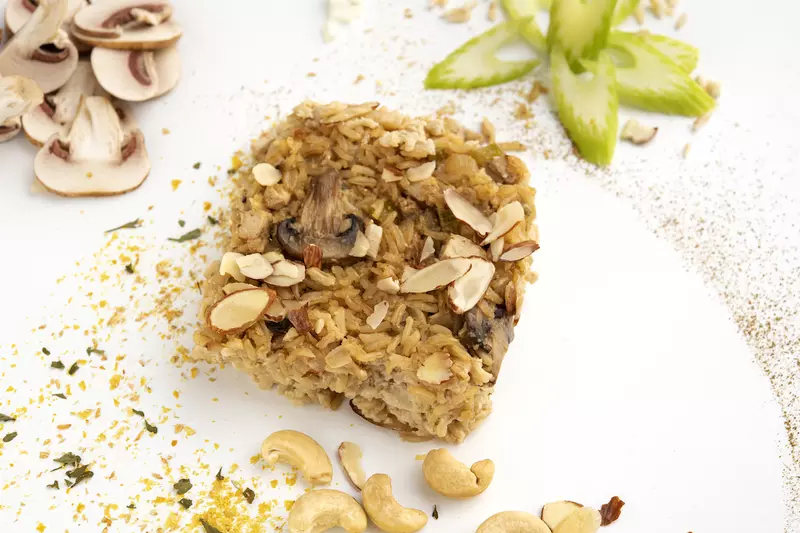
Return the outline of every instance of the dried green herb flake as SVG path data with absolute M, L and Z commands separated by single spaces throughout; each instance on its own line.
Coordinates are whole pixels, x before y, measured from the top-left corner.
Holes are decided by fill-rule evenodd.
M 439 518 L 439 514 L 437 505 L 434 505 L 434 507 L 432 513 L 432 517 L 436 520 L 440 519 Z
M 51 352 L 45 347 L 44 347 L 40 350 L 46 355 L 51 355 Z
M 201 525 L 202 525 L 205 531 L 205 533 L 223 533 L 223 532 L 210 524 L 204 519 L 200 518 Z
M 193 502 L 191 499 L 184 498 L 178 501 L 178 503 L 186 509 L 188 509 L 192 506 Z
M 60 457 L 53 460 L 60 464 L 64 464 L 64 465 L 68 464 L 77 466 L 81 461 L 81 457 L 75 454 L 71 453 L 65 453 Z
M 158 433 L 158 429 L 156 426 L 152 425 L 146 420 L 145 421 L 145 427 L 147 431 L 151 433 L 156 434 Z
M 88 347 L 86 350 L 87 355 L 90 355 L 94 353 L 101 355 L 105 355 L 105 351 L 101 349 L 97 349 L 93 347 Z
M 186 223 L 185 220 L 180 219 L 178 220 L 178 224 L 180 227 L 184 227 Z
M 0 413 L 0 422 L 13 422 L 17 419 L 16 418 Z
M 67 399 L 66 395 L 62 393 L 56 393 L 51 396 L 54 396 L 63 399 Z
M 135 271 L 134 266 L 130 263 L 125 266 L 126 273 L 133 274 Z
M 51 362 L 51 368 L 62 370 L 66 367 L 65 366 L 60 360 L 55 361 Z
M 211 216 L 208 216 L 207 218 L 210 224 L 215 225 L 216 225 L 219 223 L 218 219 L 215 218 Z
M 202 233 L 200 229 L 198 228 L 188 232 L 177 238 L 168 238 L 169 241 L 176 242 L 180 243 L 196 239 L 200 237 Z
M 223 475 L 222 474 L 222 468 L 221 466 L 217 474 L 216 475 L 216 480 L 221 481 L 222 481 L 225 479 Z
M 122 225 L 105 231 L 104 233 L 110 233 L 122 229 L 135 229 L 141 227 L 142 223 L 141 219 L 137 218 L 137 219 Z
M 173 485 L 178 495 L 182 495 L 188 492 L 193 486 L 189 479 L 183 479 L 180 480 Z
M 252 504 L 254 500 L 256 495 L 254 491 L 250 488 L 247 488 L 243 491 L 243 495 L 248 503 Z
M 53 483 L 46 485 L 46 488 L 52 488 L 57 490 L 60 488 L 58 480 L 55 480 Z
M 79 368 L 78 362 L 74 362 L 69 369 L 68 372 L 69 375 L 73 375 L 78 371 L 80 367 Z
M 10 442 L 16 438 L 18 434 L 17 432 L 13 432 L 6 434 L 2 439 L 4 443 L 6 443 Z
M 76 468 L 72 470 L 67 472 L 67 476 L 75 480 L 72 486 L 74 486 L 84 480 L 88 480 L 94 476 L 93 472 L 88 470 L 88 465 L 83 465 Z

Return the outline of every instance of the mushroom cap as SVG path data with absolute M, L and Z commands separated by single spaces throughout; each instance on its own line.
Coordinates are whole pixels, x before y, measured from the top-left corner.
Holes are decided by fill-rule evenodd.
M 78 59 L 78 51 L 65 33 L 59 29 L 66 14 L 68 5 L 67 0 L 42 0 L 42 2 L 29 19 L 0 52 L 0 71 L 6 75 L 18 75 L 30 78 L 35 81 L 43 92 L 48 93 L 54 91 L 64 85 L 77 67 Z
M 174 44 L 183 35 L 179 25 L 170 19 L 172 12 L 171 3 L 161 0 L 152 1 L 132 0 L 106 0 L 84 8 L 77 12 L 73 20 L 72 33 L 75 38 L 88 44 L 107 48 L 136 50 L 165 48 Z
M 40 150 L 34 161 L 35 176 L 47 190 L 65 196 L 102 196 L 122 194 L 139 187 L 149 174 L 150 164 L 142 133 L 139 129 L 125 134 L 121 128 L 119 116 L 109 100 L 101 96 L 84 98 L 66 140 L 54 134 Z
M 21 129 L 21 121 L 20 117 L 42 102 L 43 94 L 34 81 L 30 79 L 18 76 L 0 77 L 0 142 L 8 141 L 17 135 Z
M 30 0 L 9 0 L 5 13 L 5 28 L 12 34 L 17 33 L 32 15 L 38 5 Z M 80 9 L 88 4 L 87 0 L 68 0 L 68 4 L 67 13 L 62 24 L 66 26 L 70 23 L 75 13 Z
M 176 47 L 150 51 L 146 50 L 116 50 L 96 47 L 91 53 L 91 64 L 101 86 L 112 95 L 123 100 L 137 102 L 158 97 L 173 89 L 178 83 L 181 73 L 181 59 Z

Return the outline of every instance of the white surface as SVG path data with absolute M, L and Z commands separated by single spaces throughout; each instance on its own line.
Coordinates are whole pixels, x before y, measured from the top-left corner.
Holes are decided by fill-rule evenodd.
M 105 298 L 113 305 L 127 305 L 129 294 L 155 294 L 158 286 L 136 287 L 131 279 L 98 285 L 67 274 L 109 264 L 95 254 L 108 239 L 101 231 L 141 216 L 147 226 L 119 236 L 151 243 L 138 268 L 149 273 L 164 257 L 181 258 L 187 246 L 161 243 L 201 224 L 203 200 L 226 204 L 205 182 L 213 166 L 228 167 L 230 154 L 265 125 L 264 115 L 284 114 L 303 98 L 355 101 L 377 99 L 411 114 L 431 112 L 454 97 L 449 93 L 419 93 L 426 66 L 485 25 L 483 17 L 471 26 L 448 26 L 413 1 L 415 19 L 403 20 L 402 6 L 369 1 L 354 30 L 325 48 L 321 40 L 322 2 L 238 2 L 239 10 L 223 10 L 215 1 L 177 2 L 176 15 L 183 25 L 184 80 L 171 95 L 133 109 L 147 139 L 155 170 L 139 191 L 123 197 L 99 200 L 67 200 L 29 192 L 34 149 L 22 139 L 0 146 L 0 237 L 4 250 L 0 273 L 9 279 L 0 316 L 0 413 L 27 406 L 27 414 L 0 432 L 19 431 L 18 438 L 0 449 L 0 531 L 28 533 L 41 521 L 52 531 L 71 530 L 77 503 L 88 504 L 81 530 L 94 531 L 102 515 L 99 504 L 117 503 L 121 511 L 137 495 L 136 525 L 115 521 L 112 531 L 154 531 L 177 505 L 153 505 L 153 498 L 166 495 L 184 465 L 199 491 L 220 465 L 241 464 L 239 475 L 255 484 L 260 498 L 294 499 L 305 486 L 268 488 L 269 474 L 248 463 L 267 434 L 280 427 L 304 430 L 319 440 L 332 456 L 340 440 L 353 440 L 364 447 L 366 471 L 391 474 L 400 503 L 428 511 L 438 503 L 441 517 L 425 529 L 432 532 L 471 531 L 491 513 L 512 508 L 536 512 L 547 500 L 570 499 L 597 507 L 615 493 L 627 502 L 616 532 L 779 532 L 783 523 L 780 448 L 784 441 L 781 416 L 767 385 L 723 308 L 711 298 L 697 278 L 685 272 L 673 252 L 641 227 L 625 204 L 600 192 L 584 174 L 556 160 L 531 159 L 543 240 L 534 264 L 541 279 L 531 290 L 495 396 L 495 414 L 455 452 L 465 462 L 490 457 L 497 462 L 497 474 L 491 488 L 476 501 L 451 503 L 425 489 L 416 457 L 435 445 L 408 444 L 361 421 L 345 409 L 332 415 L 315 407 L 296 408 L 273 392 L 261 391 L 231 368 L 189 381 L 168 361 L 177 345 L 150 332 L 160 323 L 129 324 L 129 333 L 105 329 L 84 336 L 83 329 L 108 313 L 85 304 Z M 759 54 L 720 25 L 711 2 L 695 4 L 685 38 L 700 43 L 705 65 L 734 93 L 719 113 L 735 113 L 735 102 L 750 97 L 760 73 L 771 75 L 797 41 L 785 11 L 761 44 L 776 54 Z M 53 372 L 36 352 L 44 344 L 67 363 L 82 355 L 90 338 L 97 338 L 110 356 L 127 354 L 119 369 L 141 395 L 141 402 L 115 406 L 107 387 L 112 365 L 92 360 L 71 379 Z M 154 415 L 164 406 L 173 409 L 159 417 L 160 434 L 124 446 L 97 445 L 94 436 L 124 414 L 130 404 Z M 54 456 L 84 447 L 84 458 L 95 461 L 95 479 L 69 493 L 45 490 L 53 463 L 38 458 L 47 449 Z M 458 118 L 475 125 L 475 117 L 489 115 L 502 133 L 509 115 L 470 94 Z M 161 457 L 171 456 L 174 477 L 145 492 L 139 479 L 161 470 Z M 35 398 L 52 393 L 51 378 L 74 384 L 68 401 Z M 198 434 L 170 447 L 175 422 L 190 425 Z M 86 426 L 69 413 L 100 406 L 104 416 Z M 792 98 L 775 85 L 776 96 L 765 103 L 767 117 Z M 189 291 L 183 323 L 192 321 L 197 297 Z M 622 145 L 615 164 L 623 166 L 634 150 Z M 669 154 L 652 149 L 653 173 Z M 335 488 L 350 489 L 335 465 Z M 74 323 L 82 326 L 59 337 L 60 325 Z M 733 12 L 727 21 L 733 28 L 747 17 Z M 185 180 L 176 193 L 169 184 L 175 178 Z M 58 432 L 54 425 L 72 422 L 72 429 Z M 79 379 L 90 385 L 85 393 L 75 388 Z M 787 88 L 797 81 L 789 70 Z M 368 78 L 353 86 L 358 73 Z

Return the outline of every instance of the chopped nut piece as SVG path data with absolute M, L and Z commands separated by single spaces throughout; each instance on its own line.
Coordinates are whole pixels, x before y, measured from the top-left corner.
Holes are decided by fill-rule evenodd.
M 282 253 L 275 251 L 264 252 L 263 256 L 266 260 L 272 264 L 285 259 Z
M 676 20 L 674 25 L 674 29 L 676 30 L 680 30 L 688 21 L 688 14 L 686 13 L 682 13 Z
M 323 255 L 322 250 L 318 245 L 314 244 L 309 244 L 304 248 L 303 261 L 307 269 L 308 268 L 321 268 Z
M 386 168 L 382 172 L 382 180 L 386 182 L 396 182 L 402 180 L 402 175 L 397 174 Z
M 324 329 L 325 325 L 325 321 L 323 318 L 319 318 L 316 322 L 314 328 L 314 330 L 315 334 L 319 335 Z
M 721 84 L 717 81 L 707 80 L 703 87 L 706 92 L 715 100 L 719 99 L 721 92 Z
M 351 442 L 342 442 L 338 449 L 338 456 L 342 467 L 348 479 L 355 489 L 360 491 L 363 487 L 366 481 L 366 476 L 361 464 L 362 452 L 359 446 Z
M 630 119 L 625 124 L 621 132 L 620 139 L 629 141 L 634 144 L 639 145 L 647 144 L 649 142 L 653 139 L 658 131 L 658 127 L 645 126 L 635 119 Z
M 262 316 L 276 296 L 275 292 L 269 289 L 255 288 L 248 290 L 237 291 L 225 297 L 210 308 L 207 315 L 207 321 L 210 328 L 219 333 L 228 334 L 246 330 Z
M 558 501 L 556 502 L 548 503 L 543 506 L 541 518 L 552 531 L 566 518 L 578 509 L 584 506 L 580 504 L 570 501 Z
M 469 271 L 463 276 L 454 281 L 448 288 L 448 299 L 451 309 L 458 314 L 462 314 L 473 308 L 482 298 L 491 283 L 495 270 L 493 263 L 481 258 L 470 258 L 471 267 Z
M 409 266 L 410 265 L 405 265 L 404 268 L 401 279 L 401 283 L 405 282 L 418 272 L 419 272 L 419 270 Z
M 369 243 L 369 248 L 367 254 L 370 258 L 376 259 L 378 254 L 383 234 L 383 229 L 380 225 L 372 224 L 365 228 L 365 235 Z
M 359 231 L 357 234 L 354 245 L 349 253 L 350 256 L 357 257 L 362 257 L 366 256 L 370 249 L 370 244 L 369 240 L 363 232 Z
M 406 176 L 410 182 L 416 182 L 428 179 L 432 176 L 436 166 L 436 161 L 430 161 L 416 167 L 411 168 L 406 171 Z
M 451 368 L 453 364 L 448 353 L 438 352 L 427 357 L 422 365 L 417 371 L 417 376 L 421 381 L 432 384 L 440 384 L 449 379 L 452 375 Z
M 270 276 L 265 279 L 266 283 L 276 286 L 285 287 L 294 285 L 302 282 L 305 278 L 305 265 L 286 260 L 282 260 L 272 264 L 273 272 Z
M 688 142 L 684 147 L 682 151 L 682 155 L 685 160 L 688 156 L 690 151 L 691 146 Z
M 378 328 L 383 321 L 386 316 L 388 312 L 389 304 L 387 301 L 382 301 L 374 306 L 372 314 L 366 319 L 366 323 L 374 330 Z
M 267 309 L 265 316 L 272 321 L 279 321 L 283 320 L 286 316 L 287 311 L 280 300 L 277 297 Z
M 226 252 L 223 256 L 220 262 L 219 271 L 219 275 L 229 275 L 237 281 L 241 282 L 245 281 L 246 277 L 240 271 L 237 261 L 238 259 L 243 257 L 243 254 L 234 252 Z
M 457 257 L 484 257 L 485 253 L 483 249 L 472 241 L 460 235 L 451 235 L 445 244 L 442 249 L 441 256 L 442 259 Z
M 619 497 L 613 496 L 607 504 L 603 504 L 600 510 L 601 522 L 601 526 L 607 526 L 616 521 L 620 517 L 622 508 L 626 504 Z
M 511 246 L 503 252 L 499 259 L 502 261 L 517 261 L 529 256 L 534 252 L 540 248 L 536 241 L 522 241 L 524 242 L 517 243 Z
M 553 533 L 596 533 L 600 527 L 601 521 L 600 513 L 597 510 L 586 507 L 581 507 L 569 515 L 559 524 L 554 528 Z
M 272 265 L 260 254 L 255 253 L 235 259 L 240 271 L 243 275 L 252 279 L 262 280 L 271 275 L 273 271 Z
M 463 23 L 468 22 L 471 18 L 472 11 L 477 5 L 477 1 L 473 0 L 467 2 L 461 7 L 450 9 L 441 17 L 447 21 L 453 23 Z
M 429 235 L 425 240 L 420 256 L 419 261 L 420 263 L 424 261 L 433 255 L 435 251 L 433 239 Z
M 424 293 L 439 289 L 451 283 L 468 272 L 472 265 L 468 259 L 462 258 L 452 258 L 443 260 L 418 271 L 409 276 L 401 285 L 401 293 Z
M 236 282 L 234 283 L 229 283 L 223 286 L 222 290 L 226 295 L 231 294 L 238 291 L 256 288 L 255 286 L 247 283 Z
M 513 229 L 518 224 L 523 221 L 525 216 L 523 207 L 519 201 L 514 201 L 504 206 L 496 212 L 496 218 L 491 231 L 486 237 L 481 244 L 483 246 L 492 242 L 505 235 Z
M 308 315 L 307 306 L 303 306 L 298 308 L 289 310 L 286 315 L 286 316 L 299 334 L 303 334 L 312 331 L 313 328 Z
M 470 203 L 454 189 L 449 189 L 444 192 L 444 198 L 445 202 L 455 217 L 468 225 L 474 230 L 481 235 L 485 235 L 492 231 L 492 225 L 488 218 L 479 210 Z
M 377 289 L 390 294 L 397 294 L 400 289 L 400 284 L 398 280 L 388 277 L 390 278 L 384 278 L 380 280 L 375 284 Z
M 270 164 L 266 163 L 260 163 L 255 165 L 252 171 L 254 179 L 262 186 L 271 186 L 280 182 L 282 178 L 281 172 L 277 168 Z
M 501 237 L 491 243 L 489 247 L 490 252 L 492 261 L 496 262 L 499 261 L 504 249 L 505 243 L 505 237 Z

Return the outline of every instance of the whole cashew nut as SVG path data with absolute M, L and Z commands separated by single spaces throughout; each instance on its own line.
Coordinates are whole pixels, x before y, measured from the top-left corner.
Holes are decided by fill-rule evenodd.
M 476 531 L 476 533 L 550 533 L 548 526 L 539 518 L 534 515 L 525 512 L 517 511 L 505 511 L 496 514 L 490 517 L 481 524 Z
M 405 508 L 399 504 L 392 494 L 392 486 L 390 477 L 385 474 L 375 474 L 368 479 L 362 489 L 362 501 L 367 514 L 379 529 L 387 533 L 414 533 L 420 530 L 427 524 L 428 518 L 426 513 L 416 509 Z
M 278 463 L 286 463 L 299 469 L 310 484 L 315 485 L 327 484 L 331 482 L 333 473 L 330 459 L 324 450 L 314 439 L 300 432 L 289 430 L 282 430 L 273 433 L 263 442 L 261 451 L 262 456 L 269 465 L 274 465 Z
M 424 477 L 428 485 L 438 493 L 451 498 L 464 499 L 479 495 L 488 487 L 492 480 L 495 468 L 493 462 L 488 459 L 474 463 L 471 468 L 456 460 L 447 450 L 442 448 L 430 451 L 425 458 L 422 465 Z
M 341 491 L 326 489 L 307 492 L 295 501 L 289 513 L 287 522 L 290 533 L 321 533 L 335 527 L 341 527 L 349 533 L 363 533 L 367 527 L 367 517 L 364 511 L 355 499 Z

